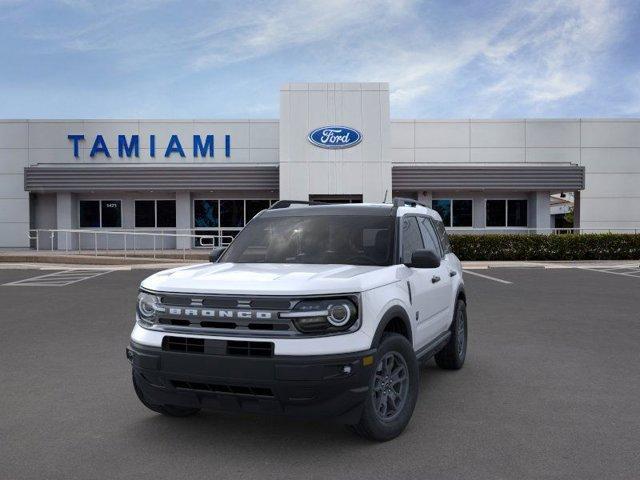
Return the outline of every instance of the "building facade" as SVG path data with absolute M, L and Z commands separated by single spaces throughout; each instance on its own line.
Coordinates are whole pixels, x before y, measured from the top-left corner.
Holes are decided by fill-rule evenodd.
M 548 119 L 504 120 L 391 120 L 388 83 L 291 83 L 281 88 L 279 120 L 0 120 L 0 247 L 29 247 L 29 231 L 40 229 L 87 231 L 86 235 L 57 234 L 40 240 L 44 248 L 101 248 L 124 248 L 127 235 L 92 237 L 90 232 L 102 230 L 202 234 L 215 233 L 232 237 L 258 211 L 278 199 L 381 202 L 398 195 L 416 198 L 437 208 L 452 231 L 474 229 L 520 231 L 543 231 L 551 226 L 549 195 L 570 192 L 575 200 L 574 223 L 583 229 L 640 229 L 640 120 Z M 197 238 L 176 236 L 162 239 L 162 248 L 188 248 L 209 243 Z M 137 248 L 149 247 L 155 238 L 137 238 Z M 337 144 L 321 133 L 335 132 Z M 309 134 L 319 129 L 318 143 Z

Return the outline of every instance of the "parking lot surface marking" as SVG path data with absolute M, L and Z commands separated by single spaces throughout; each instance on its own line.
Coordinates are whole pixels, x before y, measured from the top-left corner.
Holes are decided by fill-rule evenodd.
M 640 267 L 635 267 L 627 265 L 623 265 L 619 266 L 613 266 L 600 268 L 588 267 L 575 267 L 579 269 L 622 276 L 640 278 Z
M 462 269 L 465 274 L 469 274 L 497 282 L 505 284 L 512 284 L 513 282 L 508 281 L 504 280 L 494 277 L 488 275 L 482 274 L 472 271 L 466 269 Z
M 51 286 L 60 287 L 91 279 L 115 271 L 110 269 L 106 270 L 90 269 L 67 269 L 33 277 L 3 284 L 3 286 Z

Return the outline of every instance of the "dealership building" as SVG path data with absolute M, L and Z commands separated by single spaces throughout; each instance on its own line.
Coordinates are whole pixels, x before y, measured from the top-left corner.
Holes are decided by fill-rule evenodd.
M 559 194 L 574 199 L 574 226 L 584 229 L 640 229 L 640 119 L 567 119 L 461 120 L 391 119 L 389 109 L 389 86 L 385 83 L 290 83 L 280 89 L 280 119 L 179 120 L 0 120 L 0 247 L 29 247 L 34 229 L 58 231 L 40 239 L 40 248 L 95 248 L 124 248 L 124 242 L 142 242 L 137 248 L 149 247 L 152 238 L 92 235 L 96 231 L 170 233 L 186 235 L 162 238 L 162 248 L 190 248 L 207 242 L 189 235 L 219 234 L 231 237 L 256 213 L 278 199 L 362 202 L 382 202 L 396 196 L 412 197 L 438 209 L 451 231 L 548 231 L 552 224 L 550 196 Z

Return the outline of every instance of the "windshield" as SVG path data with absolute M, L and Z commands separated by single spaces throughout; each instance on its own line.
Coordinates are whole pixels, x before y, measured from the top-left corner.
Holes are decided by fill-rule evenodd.
M 236 238 L 221 258 L 220 262 L 249 263 L 286 263 L 372 265 L 390 265 L 393 261 L 394 217 L 386 216 L 313 215 L 313 216 L 258 217 L 251 221 Z

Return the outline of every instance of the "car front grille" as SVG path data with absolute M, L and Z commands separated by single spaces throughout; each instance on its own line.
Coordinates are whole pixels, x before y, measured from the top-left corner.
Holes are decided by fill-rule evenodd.
M 193 353 L 250 357 L 272 357 L 274 352 L 274 343 L 263 341 L 239 341 L 210 339 L 186 337 L 166 336 L 162 340 L 162 349 L 165 351 L 187 353 Z
M 210 295 L 165 294 L 160 296 L 160 305 L 162 309 L 158 315 L 157 325 L 165 331 L 182 332 L 186 331 L 215 334 L 239 335 L 248 335 L 289 336 L 299 334 L 290 319 L 280 318 L 278 313 L 290 311 L 297 301 L 289 298 L 277 297 L 257 297 Z

